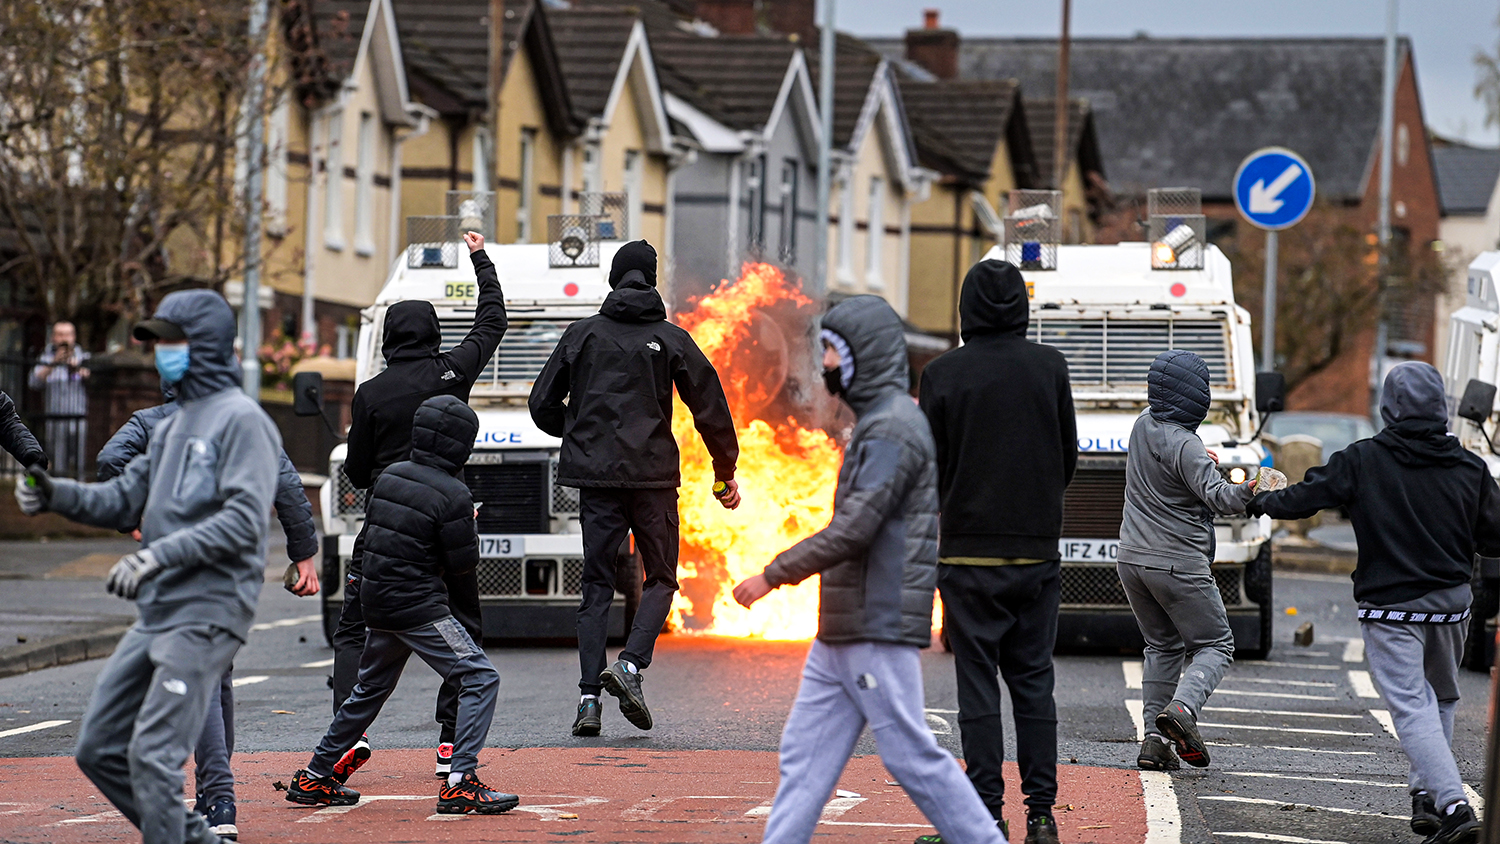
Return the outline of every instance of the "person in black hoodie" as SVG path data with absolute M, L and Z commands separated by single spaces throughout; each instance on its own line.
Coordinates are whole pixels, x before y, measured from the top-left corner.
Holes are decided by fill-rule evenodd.
M 427 398 L 446 394 L 467 402 L 472 386 L 495 353 L 509 325 L 495 266 L 484 251 L 484 237 L 469 231 L 463 235 L 476 273 L 478 292 L 473 327 L 460 343 L 446 352 L 441 351 L 441 330 L 433 305 L 425 300 L 395 302 L 387 311 L 383 329 L 382 350 L 387 368 L 359 386 L 353 399 L 344 473 L 356 487 L 367 490 L 388 466 L 407 457 L 410 450 L 414 413 Z M 366 532 L 362 529 L 356 539 L 346 576 L 343 610 L 332 641 L 334 650 L 333 701 L 335 712 L 354 689 L 366 633 L 360 586 Z M 473 639 L 482 640 L 481 614 L 476 575 L 470 573 L 459 581 L 448 582 L 452 612 Z M 441 724 L 436 770 L 439 778 L 450 773 L 457 704 L 457 686 L 446 681 L 438 693 L 436 720 Z M 362 736 L 339 762 L 340 774 L 346 777 L 370 759 L 369 741 Z
M 20 418 L 13 401 L 6 393 L 0 391 L 0 446 L 14 457 L 22 467 L 38 465 L 45 469 L 49 467 L 48 458 L 33 434 L 25 425 Z
M 460 398 L 444 395 L 425 400 L 414 415 L 410 460 L 390 465 L 376 481 L 367 507 L 366 528 L 368 543 L 360 592 L 369 634 L 361 659 L 357 685 L 338 711 L 307 767 L 295 773 L 285 799 L 303 805 L 354 805 L 360 794 L 344 786 L 334 767 L 342 754 L 371 724 L 394 689 L 412 652 L 459 689 L 457 730 L 452 769 L 438 796 L 438 814 L 499 814 L 517 806 L 520 798 L 491 790 L 474 776 L 496 706 L 499 678 L 491 662 L 450 611 L 445 575 L 473 572 L 479 560 L 473 498 L 461 475 L 478 431 L 478 417 Z
M 621 713 L 636 727 L 647 731 L 654 725 L 642 692 L 640 671 L 647 667 L 677 589 L 679 452 L 671 429 L 673 385 L 690 411 L 712 459 L 716 478 L 714 493 L 728 510 L 739 506 L 738 487 L 734 479 L 738 450 L 734 424 L 716 371 L 686 331 L 666 320 L 665 306 L 655 286 L 657 257 L 654 248 L 643 240 L 623 244 L 613 259 L 609 280 L 612 290 L 597 315 L 570 324 L 535 381 L 529 400 L 531 416 L 541 431 L 563 438 L 557 483 L 580 488 L 580 512 L 585 558 L 578 626 L 582 695 L 572 733 L 579 736 L 597 736 L 601 728 L 599 690 L 606 689 L 620 700 Z M 607 617 L 615 589 L 616 554 L 629 531 L 642 555 L 645 579 L 641 600 L 623 652 L 613 665 L 606 664 Z
M 1003 821 L 1005 743 L 997 669 L 1010 691 L 1016 728 L 1017 755 L 1028 812 L 1027 844 L 1045 844 L 1058 840 L 1052 811 L 1057 789 L 1053 650 L 1060 596 L 1059 538 L 1061 533 L 1063 496 L 1077 465 L 1076 426 L 1066 359 L 1057 349 L 1027 340 L 1030 304 L 1021 271 L 1001 260 L 985 260 L 970 268 L 959 301 L 963 345 L 941 356 L 925 367 L 920 384 L 920 406 L 929 420 L 936 445 L 941 503 L 938 585 L 943 601 L 945 631 L 954 655 L 962 748 L 969 777 L 996 821 Z M 923 844 L 942 840 L 932 834 L 917 839 Z
M 1470 583 L 1475 555 L 1500 556 L 1500 491 L 1483 461 L 1447 433 L 1448 406 L 1441 374 L 1430 363 L 1408 362 L 1397 365 L 1386 376 L 1380 410 L 1386 426 L 1376 437 L 1358 441 L 1331 456 L 1326 465 L 1309 470 L 1304 481 L 1283 490 L 1256 494 L 1247 505 L 1248 513 L 1283 519 L 1307 518 L 1326 508 L 1347 507 L 1359 550 L 1352 585 L 1371 674 L 1388 704 L 1399 740 L 1410 762 L 1411 828 L 1432 844 L 1465 844 L 1479 839 L 1480 825 L 1468 803 L 1450 744 L 1459 692 L 1457 678 L 1472 598 Z

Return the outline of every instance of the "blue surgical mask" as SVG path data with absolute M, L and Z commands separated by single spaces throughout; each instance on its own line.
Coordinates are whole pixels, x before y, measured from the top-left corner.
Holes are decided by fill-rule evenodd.
M 189 366 L 189 346 L 185 344 L 166 345 L 158 344 L 155 349 L 155 362 L 156 368 L 162 379 L 169 384 L 174 384 L 180 382 L 184 376 Z

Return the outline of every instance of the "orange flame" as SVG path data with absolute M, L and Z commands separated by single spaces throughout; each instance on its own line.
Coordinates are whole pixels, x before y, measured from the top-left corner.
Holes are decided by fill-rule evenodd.
M 682 588 L 673 611 L 674 626 L 685 631 L 782 640 L 806 640 L 817 634 L 818 579 L 777 589 L 748 611 L 733 600 L 729 590 L 742 579 L 760 573 L 776 554 L 825 526 L 832 516 L 833 497 L 842 456 L 840 446 L 821 429 L 805 427 L 786 412 L 774 411 L 793 363 L 788 357 L 808 354 L 802 343 L 789 342 L 774 316 L 789 313 L 803 325 L 812 302 L 770 264 L 747 264 L 738 280 L 697 301 L 692 311 L 678 316 L 678 323 L 689 331 L 718 371 L 737 425 L 740 452 L 737 475 L 744 501 L 736 511 L 724 510 L 708 492 L 714 480 L 710 457 L 693 427 L 691 415 L 679 401 L 674 405 L 673 428 L 682 452 L 681 545 Z

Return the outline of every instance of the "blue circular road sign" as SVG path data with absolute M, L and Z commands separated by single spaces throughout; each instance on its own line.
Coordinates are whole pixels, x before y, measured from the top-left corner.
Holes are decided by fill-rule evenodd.
M 1310 210 L 1315 194 L 1315 185 L 1311 169 L 1301 157 L 1292 151 L 1278 147 L 1266 147 L 1251 153 L 1240 165 L 1235 175 L 1233 186 L 1235 204 L 1242 216 L 1257 227 L 1268 230 L 1281 230 L 1299 223 Z

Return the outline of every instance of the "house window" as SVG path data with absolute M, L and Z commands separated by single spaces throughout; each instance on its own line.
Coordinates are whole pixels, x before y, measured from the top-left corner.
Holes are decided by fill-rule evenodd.
M 326 248 L 337 251 L 344 249 L 342 190 L 343 173 L 342 134 L 343 112 L 335 109 L 327 117 L 327 148 L 325 156 L 324 236 Z
M 780 220 L 779 257 L 783 265 L 792 266 L 796 265 L 797 249 L 796 241 L 799 163 L 796 159 L 787 159 L 782 164 L 780 199 Z
M 1407 124 L 1402 123 L 1397 126 L 1395 142 L 1396 148 L 1395 161 L 1400 166 L 1406 166 L 1409 162 L 1411 139 Z
M 521 134 L 519 164 L 519 194 L 517 206 L 517 224 L 516 243 L 530 243 L 532 238 L 532 197 L 535 191 L 535 152 L 537 133 L 536 128 L 523 128 Z
M 270 236 L 279 237 L 285 234 L 287 222 L 288 188 L 288 161 L 289 113 L 288 96 L 282 95 L 278 99 L 270 117 L 267 139 L 267 167 L 265 173 L 265 199 L 268 212 L 266 230 Z
M 838 280 L 845 284 L 853 282 L 853 244 L 855 227 L 852 177 L 846 175 L 839 180 L 840 200 L 838 248 Z
M 747 243 L 751 254 L 758 256 L 763 253 L 765 245 L 765 217 L 766 199 L 765 194 L 766 170 L 766 157 L 763 155 L 752 158 L 748 163 L 748 175 L 746 180 L 748 205 L 747 222 Z
M 639 150 L 626 150 L 624 160 L 624 187 L 626 194 L 626 237 L 639 238 L 641 234 L 643 203 L 643 157 Z
M 583 193 L 599 193 L 602 189 L 602 175 L 600 171 L 600 152 L 598 142 L 588 142 L 584 147 L 583 176 Z
M 884 287 L 882 271 L 882 260 L 884 241 L 884 228 L 883 215 L 885 199 L 885 184 L 880 176 L 871 176 L 869 187 L 868 224 L 866 247 L 866 283 L 870 288 L 877 289 Z
M 489 151 L 488 133 L 485 128 L 481 127 L 475 130 L 471 143 L 472 191 L 488 191 L 492 189 L 492 181 L 489 171 Z M 491 233 L 485 233 L 487 237 Z
M 371 256 L 375 250 L 373 235 L 373 189 L 375 146 L 375 118 L 370 112 L 362 112 L 360 118 L 357 153 L 355 211 L 355 253 L 362 256 Z

